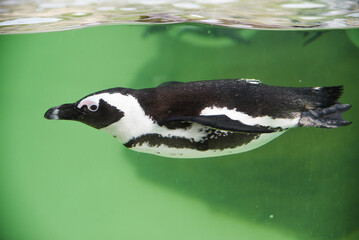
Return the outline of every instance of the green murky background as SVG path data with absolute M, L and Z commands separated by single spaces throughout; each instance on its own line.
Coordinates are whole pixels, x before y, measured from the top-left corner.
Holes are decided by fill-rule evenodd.
M 207 25 L 176 24 L 151 26 L 135 25 L 116 25 L 57 32 L 0 36 L 1 143 L 0 156 L 0 239 L 9 240 L 154 239 L 209 239 L 279 240 L 297 239 L 350 240 L 359 239 L 359 184 L 358 122 L 359 30 L 302 31 L 244 30 L 215 27 Z M 109 135 L 76 122 L 44 120 L 43 114 L 49 107 L 75 101 L 94 91 L 119 86 L 136 88 L 153 87 L 165 81 L 187 81 L 238 77 L 259 79 L 266 84 L 289 86 L 317 86 L 344 85 L 345 89 L 341 102 L 353 104 L 353 108 L 344 117 L 354 123 L 348 127 L 333 129 L 318 129 L 310 128 L 294 129 L 266 145 L 250 152 L 224 157 L 201 159 L 171 159 L 137 153 L 127 149 Z

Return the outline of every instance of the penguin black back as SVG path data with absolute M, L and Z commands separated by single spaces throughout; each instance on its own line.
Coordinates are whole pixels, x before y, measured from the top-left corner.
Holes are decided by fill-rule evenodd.
M 251 81 L 240 79 L 231 79 L 229 80 L 223 80 L 201 81 L 185 83 L 176 83 L 155 88 L 136 90 L 133 93 L 139 101 L 145 112 L 154 117 L 155 120 L 161 121 L 168 117 L 179 116 L 198 116 L 203 108 L 213 106 L 231 109 L 236 109 L 253 117 L 268 116 L 275 118 L 281 118 L 291 116 L 291 112 L 301 112 L 317 108 L 325 108 L 334 105 L 343 92 L 343 86 L 308 88 L 279 87 L 261 84 L 257 81 Z M 170 108 L 170 112 L 165 110 Z

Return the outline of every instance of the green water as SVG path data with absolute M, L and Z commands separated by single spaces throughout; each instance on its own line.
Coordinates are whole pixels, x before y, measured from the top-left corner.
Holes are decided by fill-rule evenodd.
M 173 239 L 184 240 L 205 239 L 212 240 L 223 239 L 260 240 L 323 239 L 350 240 L 359 239 L 359 173 L 358 130 L 359 116 L 359 78 L 359 30 L 303 31 L 262 31 L 229 29 L 200 25 L 178 25 L 143 26 L 139 25 L 105 26 L 58 32 L 0 36 L 1 143 L 0 156 L 0 240 L 54 240 Z M 245 153 L 225 157 L 202 159 L 172 159 L 137 153 L 127 149 L 109 135 L 76 122 L 45 120 L 42 115 L 49 107 L 75 101 L 92 92 L 118 86 L 135 88 L 152 87 L 164 81 L 187 81 L 238 77 L 259 79 L 266 84 L 286 86 L 317 86 L 344 85 L 345 89 L 341 102 L 352 104 L 353 108 L 343 116 L 353 125 L 337 129 L 298 128 L 292 130 L 261 148 Z

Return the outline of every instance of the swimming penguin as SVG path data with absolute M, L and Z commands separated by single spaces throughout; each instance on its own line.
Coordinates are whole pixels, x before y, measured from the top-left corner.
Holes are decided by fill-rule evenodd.
M 342 86 L 326 87 L 312 87 L 298 88 L 273 86 L 262 84 L 257 80 L 237 79 L 224 80 L 200 81 L 183 83 L 175 82 L 165 83 L 155 88 L 141 89 L 116 88 L 100 91 L 87 96 L 75 103 L 65 104 L 49 109 L 45 114 L 46 119 L 56 119 L 73 120 L 81 122 L 111 134 L 127 147 L 133 150 L 167 157 L 194 158 L 220 156 L 248 151 L 258 147 L 268 142 L 282 134 L 288 129 L 296 127 L 309 127 L 332 128 L 349 125 L 351 123 L 342 119 L 341 114 L 349 109 L 350 105 L 337 102 L 343 90 Z

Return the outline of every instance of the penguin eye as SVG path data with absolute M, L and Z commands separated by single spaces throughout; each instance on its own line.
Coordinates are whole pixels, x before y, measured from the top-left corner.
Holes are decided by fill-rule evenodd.
M 98 106 L 93 104 L 94 105 L 91 105 L 87 108 L 91 111 L 94 112 L 98 110 Z

